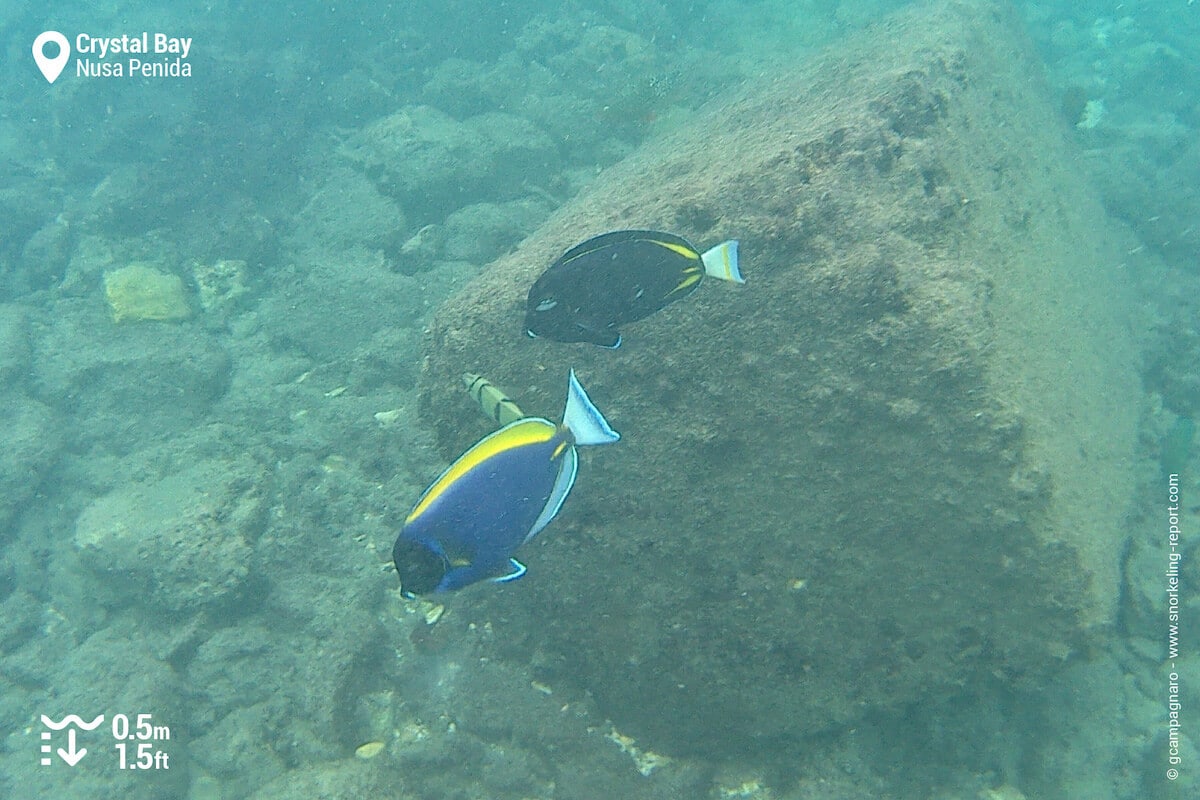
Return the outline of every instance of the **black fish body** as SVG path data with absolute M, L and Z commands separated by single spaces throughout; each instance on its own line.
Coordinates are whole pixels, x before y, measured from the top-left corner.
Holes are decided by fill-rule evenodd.
M 567 251 L 538 278 L 528 294 L 525 327 L 527 334 L 563 342 L 587 342 L 612 348 L 621 344 L 620 324 L 643 319 L 695 290 L 706 273 L 741 283 L 736 261 L 736 241 L 726 242 L 703 254 L 681 237 L 664 232 L 632 230 L 606 233 L 583 242 Z

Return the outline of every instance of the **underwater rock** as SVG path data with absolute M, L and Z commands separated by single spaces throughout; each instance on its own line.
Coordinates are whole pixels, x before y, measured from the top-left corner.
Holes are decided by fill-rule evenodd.
M 445 237 L 440 225 L 430 224 L 422 227 L 402 244 L 395 262 L 395 268 L 402 273 L 410 275 L 430 269 L 441 256 Z
M 198 290 L 198 299 L 205 312 L 210 312 L 230 309 L 244 296 L 249 293 L 247 267 L 245 260 L 227 259 L 219 259 L 209 264 L 195 263 L 192 267 L 193 278 Z
M 287 713 L 280 711 L 277 704 L 261 703 L 235 708 L 213 725 L 193 732 L 195 737 L 191 745 L 192 758 L 209 773 L 227 783 L 250 783 L 260 785 L 285 772 L 287 764 L 273 746 L 279 726 L 277 720 Z M 278 678 L 271 675 L 259 676 L 270 681 Z
M 295 651 L 303 648 L 283 647 L 282 636 L 272 633 L 271 627 L 249 619 L 240 625 L 225 627 L 215 632 L 199 645 L 193 658 L 186 667 L 187 680 L 203 695 L 202 713 L 197 714 L 196 724 L 202 731 L 211 732 L 213 722 L 240 710 L 250 709 L 270 700 L 275 694 L 279 676 L 288 674 L 297 657 Z M 219 774 L 225 771 L 206 761 L 206 766 Z
M 112 609 L 135 603 L 160 614 L 186 614 L 227 607 L 237 599 L 249 578 L 251 545 L 262 525 L 265 506 L 258 467 L 251 461 L 203 461 L 181 472 L 154 481 L 127 486 L 93 501 L 77 518 L 74 539 L 80 573 L 95 576 L 88 592 L 95 602 Z
M 144 264 L 131 264 L 104 274 L 105 295 L 114 322 L 150 320 L 155 321 L 177 321 L 185 319 L 192 314 L 182 280 L 178 276 L 165 273 Z
M 18 588 L 0 602 L 0 655 L 6 655 L 29 640 L 38 636 L 40 628 L 44 627 L 45 623 L 43 607 L 34 596 Z
M 10 525 L 18 515 L 29 510 L 28 504 L 34 497 L 40 485 L 61 454 L 65 438 L 61 430 L 61 421 L 53 411 L 45 405 L 18 392 L 10 391 L 0 394 L 0 414 L 5 421 L 0 433 L 0 449 L 5 455 L 0 461 L 0 540 L 7 538 Z
M 499 654 L 524 662 L 535 652 L 544 680 L 585 686 L 621 731 L 658 752 L 731 752 L 767 741 L 851 726 L 872 712 L 899 709 L 988 675 L 1018 683 L 1054 672 L 1079 636 L 1114 619 L 1122 523 L 1132 491 L 1138 384 L 1119 264 L 1130 245 L 1081 180 L 1049 90 L 1031 78 L 1042 70 L 1016 16 L 987 2 L 932 2 L 890 18 L 790 73 L 775 73 L 701 112 L 685 128 L 652 141 L 605 174 L 442 306 L 431 324 L 421 382 L 421 409 L 451 459 L 487 429 L 460 387 L 461 372 L 482 369 L 499 385 L 519 388 L 523 409 L 552 414 L 572 365 L 623 438 L 621 445 L 584 455 L 579 486 L 553 525 L 522 553 L 530 572 L 518 583 L 456 597 L 464 613 L 493 621 Z M 526 293 L 537 276 L 567 248 L 597 233 L 620 228 L 662 228 L 703 244 L 740 237 L 746 287 L 712 286 L 628 328 L 619 351 L 525 339 L 519 329 Z
M 476 113 L 478 109 L 502 107 L 516 93 L 515 88 L 522 85 L 520 80 L 500 81 L 496 66 L 462 58 L 448 57 L 429 67 L 429 76 L 421 91 L 422 101 L 457 118 L 464 118 Z M 528 61 L 520 63 L 521 72 L 528 84 L 532 68 Z
M 46 176 L 29 174 L 19 175 L 11 169 L 0 189 L 0 219 L 4 220 L 5 236 L 0 242 L 0 258 L 4 259 L 6 267 L 0 274 L 0 296 L 11 298 L 35 289 L 45 288 L 50 282 L 47 278 L 59 267 L 25 260 L 24 249 L 32 239 L 62 212 L 62 197 L 58 191 L 47 191 Z M 53 244 L 52 250 L 57 251 L 59 245 Z M 29 155 L 30 163 L 37 157 Z M 9 158 L 18 158 L 10 152 Z M 13 140 L 6 140 L 10 147 Z
M 369 180 L 358 172 L 344 168 L 332 172 L 297 215 L 295 228 L 291 235 L 291 243 L 302 250 L 335 251 L 358 245 L 391 253 L 402 243 L 407 224 L 403 210 L 394 200 L 381 194 Z
M 374 607 L 379 583 L 320 576 L 307 572 L 281 578 L 281 569 L 272 559 L 295 562 L 297 558 L 276 553 L 289 548 L 275 532 L 265 533 L 253 561 L 261 566 L 259 591 L 267 590 L 261 609 L 240 624 L 219 629 L 200 643 L 190 661 L 181 669 L 196 700 L 191 725 L 194 734 L 204 738 L 204 751 L 195 755 L 208 771 L 223 778 L 263 782 L 282 766 L 334 758 L 345 753 L 343 722 L 347 714 L 347 698 L 362 691 L 358 684 L 369 671 L 368 660 L 379 654 L 379 620 L 362 609 Z
M 541 198 L 531 198 L 503 203 L 475 203 L 459 209 L 448 216 L 441 232 L 444 239 L 443 256 L 446 260 L 486 263 L 502 254 L 535 229 L 550 211 L 549 203 Z
M 145 442 L 185 430 L 205 414 L 228 387 L 231 368 L 229 354 L 213 334 L 186 323 L 175 325 L 112 325 L 105 317 L 102 305 L 87 299 L 58 299 L 49 318 L 39 321 L 33 343 L 30 394 L 74 421 L 61 427 L 74 444 L 101 442 L 113 452 L 130 452 Z
M 0 386 L 10 386 L 16 383 L 23 383 L 27 378 L 31 351 L 30 332 L 30 312 L 25 307 L 13 304 L 0 305 Z
M 74 236 L 69 223 L 64 216 L 59 216 L 33 234 L 25 244 L 21 256 L 21 265 L 24 276 L 30 285 L 41 288 L 60 282 L 64 276 L 70 259 Z
M 496 111 L 474 116 L 460 122 L 430 106 L 409 106 L 368 126 L 346 143 L 342 155 L 365 172 L 382 193 L 396 199 L 402 207 L 411 209 L 417 224 L 435 222 L 472 199 L 506 200 L 520 195 L 527 180 L 535 180 L 558 169 L 558 155 L 553 141 L 537 125 L 521 117 Z
M 276 276 L 276 290 L 268 294 L 260 304 L 259 318 L 269 337 L 282 348 L 295 348 L 319 363 L 345 357 L 371 338 L 385 324 L 416 323 L 424 309 L 421 285 L 418 279 L 393 272 L 379 255 L 359 251 L 345 254 L 334 263 L 315 263 L 305 270 L 279 271 Z M 300 316 L 293 312 L 302 307 L 306 312 Z
M 313 798 L 325 798 L 329 800 L 357 800 L 361 798 L 393 798 L 403 800 L 417 797 L 403 790 L 403 776 L 393 770 L 387 769 L 383 759 L 365 761 L 352 757 L 347 759 L 305 766 L 288 771 L 249 796 L 249 800 L 309 800 Z

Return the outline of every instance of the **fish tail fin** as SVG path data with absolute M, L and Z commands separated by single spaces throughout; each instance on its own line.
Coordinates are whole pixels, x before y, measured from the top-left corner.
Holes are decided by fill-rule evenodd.
M 601 445 L 619 441 L 620 434 L 613 430 L 598 408 L 594 405 L 577 379 L 572 368 L 569 379 L 569 391 L 563 418 L 563 423 L 571 433 L 577 445 Z
M 701 257 L 706 274 L 712 277 L 740 284 L 746 283 L 738 268 L 738 240 L 732 239 L 721 243 L 703 253 Z

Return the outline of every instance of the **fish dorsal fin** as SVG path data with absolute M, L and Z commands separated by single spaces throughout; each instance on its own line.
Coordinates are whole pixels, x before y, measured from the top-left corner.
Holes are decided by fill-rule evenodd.
M 647 231 L 633 230 L 621 230 L 595 236 L 570 248 L 558 259 L 558 263 L 565 263 L 573 261 L 588 254 L 623 242 L 646 237 Z
M 572 368 L 569 379 L 569 391 L 563 418 L 563 424 L 571 433 L 575 443 L 579 445 L 600 445 L 613 443 L 619 440 L 620 434 L 613 430 L 598 408 L 594 405 L 577 379 Z

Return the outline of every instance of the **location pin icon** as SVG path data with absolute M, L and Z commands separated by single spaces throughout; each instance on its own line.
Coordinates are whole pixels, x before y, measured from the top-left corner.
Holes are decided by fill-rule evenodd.
M 70 58 L 70 49 L 68 41 L 64 35 L 56 31 L 45 31 L 35 38 L 32 49 L 35 62 L 47 81 L 52 84 L 60 75 Z M 47 57 L 43 51 L 46 44 L 51 42 L 55 43 L 58 47 L 58 54 L 53 57 Z

